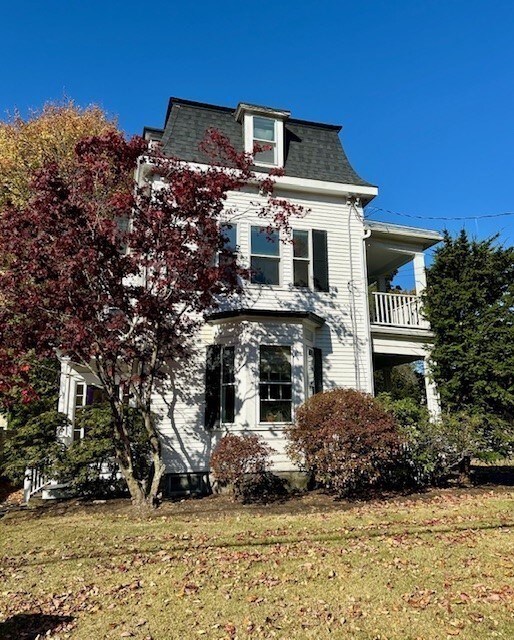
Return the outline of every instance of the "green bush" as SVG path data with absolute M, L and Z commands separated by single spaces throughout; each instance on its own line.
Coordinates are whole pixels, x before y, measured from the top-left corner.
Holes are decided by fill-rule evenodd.
M 57 435 L 64 432 L 68 428 L 69 422 L 67 416 L 56 411 L 52 410 L 43 412 L 39 415 L 30 417 L 24 422 L 20 422 L 5 443 L 1 465 L 1 472 L 16 485 L 22 484 L 27 467 L 43 466 L 50 474 L 65 453 L 65 447 L 58 439 Z
M 402 463 L 397 465 L 395 473 L 403 477 L 403 481 L 407 484 L 411 483 L 418 486 L 444 483 L 453 472 L 472 457 L 485 454 L 487 439 L 485 434 L 486 422 L 483 416 L 462 412 L 443 414 L 439 420 L 431 422 L 427 409 L 412 399 L 393 400 L 388 394 L 382 394 L 377 398 L 384 408 L 392 414 L 398 421 L 400 432 L 405 442 L 402 458 Z
M 299 465 L 311 474 L 315 482 L 339 496 L 350 496 L 361 495 L 373 488 L 380 488 L 390 484 L 393 477 L 391 471 L 402 451 L 402 443 L 396 419 L 388 412 L 370 395 L 351 389 L 336 389 L 311 396 L 298 410 L 295 424 L 287 430 L 289 454 Z
M 84 438 L 76 441 L 66 448 L 54 470 L 60 481 L 64 482 L 84 496 L 102 496 L 122 493 L 126 491 L 126 483 L 120 475 L 118 466 L 115 459 L 115 452 L 113 440 L 113 428 L 110 408 L 106 405 L 87 406 L 76 413 L 75 429 L 84 429 Z M 129 429 L 132 439 L 140 454 L 136 459 L 141 462 L 140 468 L 136 469 L 136 477 L 147 478 L 150 472 L 150 457 L 146 434 L 140 414 L 133 408 L 124 409 L 129 412 Z
M 74 429 L 83 429 L 85 437 L 66 446 L 58 436 L 63 434 L 70 428 L 67 416 L 56 411 L 47 411 L 35 416 L 29 417 L 23 422 L 19 413 L 17 417 L 18 423 L 5 443 L 0 471 L 15 484 L 22 484 L 27 467 L 42 466 L 47 476 L 67 485 L 82 496 L 98 496 L 126 492 L 126 483 L 120 475 L 116 461 L 113 437 L 113 428 L 110 408 L 105 405 L 87 406 L 76 413 Z M 129 431 L 134 447 L 138 448 L 139 454 L 136 459 L 140 462 L 140 467 L 135 470 L 138 478 L 147 478 L 150 474 L 151 463 L 148 443 L 142 420 L 138 411 L 127 407 L 129 418 Z

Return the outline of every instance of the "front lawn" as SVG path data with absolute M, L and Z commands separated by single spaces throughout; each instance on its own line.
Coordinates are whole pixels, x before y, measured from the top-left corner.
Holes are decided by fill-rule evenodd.
M 124 502 L 86 505 L 54 505 L 33 511 L 10 513 L 0 521 L 1 550 L 0 577 L 0 637 L 19 640 L 50 632 L 48 637 L 82 639 L 131 638 L 159 640 L 201 638 L 225 639 L 246 638 L 315 639 L 336 638 L 417 640 L 514 638 L 514 490 L 444 490 L 418 497 L 363 504 L 335 503 L 323 496 L 310 495 L 275 507 L 238 507 L 222 497 L 164 505 L 149 521 L 137 520 Z

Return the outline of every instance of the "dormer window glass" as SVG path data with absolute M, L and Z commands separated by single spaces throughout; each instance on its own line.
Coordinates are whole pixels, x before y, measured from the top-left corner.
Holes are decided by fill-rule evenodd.
M 261 147 L 267 147 L 265 150 L 255 153 L 255 163 L 262 164 L 277 165 L 277 129 L 275 120 L 258 116 L 253 116 L 253 143 Z

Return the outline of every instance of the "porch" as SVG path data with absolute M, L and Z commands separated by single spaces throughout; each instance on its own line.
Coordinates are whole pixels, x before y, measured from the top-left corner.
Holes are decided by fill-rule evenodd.
M 370 321 L 371 325 L 398 327 L 405 327 L 429 330 L 429 324 L 422 314 L 421 303 L 421 297 L 415 294 L 410 294 L 375 291 L 371 290 L 369 293 L 370 315 Z
M 421 295 L 426 286 L 425 261 L 425 251 L 443 239 L 438 232 L 373 221 L 367 221 L 366 250 L 370 331 L 374 371 L 381 371 L 386 385 L 390 379 L 392 369 L 398 365 L 418 362 L 424 383 L 427 407 L 435 417 L 440 411 L 437 389 L 430 376 L 430 347 L 432 336 L 429 323 L 423 315 Z
M 442 238 L 438 232 L 374 221 L 367 221 L 366 256 L 370 322 L 372 331 L 374 326 L 379 327 L 403 328 L 410 330 L 429 332 L 430 327 L 422 312 L 421 295 L 426 286 L 425 261 L 425 250 L 439 242 Z

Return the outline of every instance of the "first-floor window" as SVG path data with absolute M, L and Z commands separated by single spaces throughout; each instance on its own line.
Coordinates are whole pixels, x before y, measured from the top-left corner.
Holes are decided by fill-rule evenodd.
M 233 423 L 235 418 L 235 347 L 215 344 L 207 346 L 207 356 L 205 382 L 205 426 L 210 429 L 219 427 L 220 423 L 225 424 Z
M 306 396 L 308 398 L 318 393 L 323 391 L 322 353 L 320 348 L 308 347 L 306 349 L 306 363 L 307 367 L 306 374 Z
M 259 376 L 260 384 L 260 422 L 290 422 L 292 418 L 292 380 L 291 349 L 287 346 L 260 346 Z
M 77 416 L 77 412 L 87 406 L 98 405 L 105 404 L 108 400 L 104 390 L 100 387 L 92 385 L 87 385 L 86 383 L 78 382 L 75 388 L 75 419 Z M 85 435 L 82 429 L 75 426 L 73 432 L 73 439 L 74 441 L 82 439 Z
M 75 390 L 75 417 L 79 410 L 86 406 L 87 396 L 87 385 L 84 383 L 77 383 Z M 73 441 L 80 440 L 83 436 L 82 429 L 74 427 L 73 434 Z
M 222 346 L 221 369 L 221 423 L 233 423 L 235 415 L 235 382 L 234 359 L 234 346 Z

